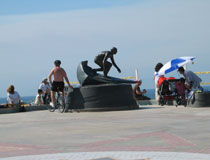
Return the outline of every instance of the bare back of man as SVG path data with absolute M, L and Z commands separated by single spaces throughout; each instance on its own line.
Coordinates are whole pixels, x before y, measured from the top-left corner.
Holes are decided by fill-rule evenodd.
M 54 81 L 59 82 L 63 82 L 65 77 L 66 77 L 66 73 L 64 69 L 60 67 L 56 67 L 51 71 L 54 76 Z

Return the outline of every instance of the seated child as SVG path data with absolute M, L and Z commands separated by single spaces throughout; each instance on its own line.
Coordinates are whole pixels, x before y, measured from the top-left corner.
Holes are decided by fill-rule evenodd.
M 34 104 L 39 105 L 44 104 L 41 94 L 42 96 L 43 92 L 41 89 L 38 89 L 38 94 L 36 96 Z
M 183 78 L 181 78 L 179 82 L 176 83 L 177 94 L 181 97 L 182 100 L 185 100 L 185 89 L 186 91 L 185 83 L 185 79 Z
M 163 81 L 163 85 L 162 83 L 163 86 L 161 94 L 164 95 L 171 95 L 172 93 L 169 88 L 169 82 L 170 81 L 167 80 Z

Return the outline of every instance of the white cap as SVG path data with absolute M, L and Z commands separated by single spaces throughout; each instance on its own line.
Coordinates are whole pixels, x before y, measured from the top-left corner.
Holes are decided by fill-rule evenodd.
M 49 79 L 45 77 L 42 79 L 42 82 L 47 81 Z

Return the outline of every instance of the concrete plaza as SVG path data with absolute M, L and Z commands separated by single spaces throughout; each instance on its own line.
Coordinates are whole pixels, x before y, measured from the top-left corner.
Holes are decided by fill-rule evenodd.
M 170 160 L 175 159 L 183 160 L 190 159 L 210 159 L 210 107 L 200 108 L 185 107 L 181 106 L 177 107 L 173 106 L 144 105 L 137 110 L 100 112 L 60 113 L 56 111 L 52 113 L 46 110 L 19 113 L 3 114 L 0 115 L 0 159 L 17 160 L 24 159 L 31 160 L 46 159 L 55 160 L 86 159 L 108 160 L 123 159 L 137 159 L 141 160 L 166 159 Z

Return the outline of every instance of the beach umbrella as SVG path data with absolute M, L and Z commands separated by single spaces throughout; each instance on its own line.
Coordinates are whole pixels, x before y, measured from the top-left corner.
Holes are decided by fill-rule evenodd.
M 161 68 L 157 74 L 157 75 L 161 76 L 159 75 L 164 75 L 173 71 L 177 69 L 182 66 L 186 65 L 187 63 L 191 62 L 196 58 L 194 57 L 181 57 L 173 59 L 168 62 Z

